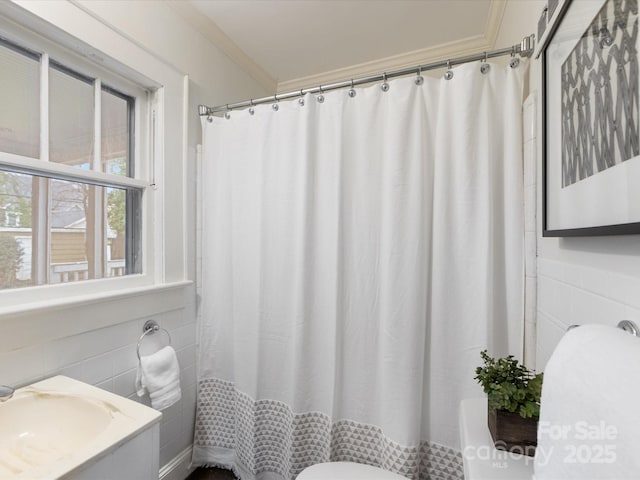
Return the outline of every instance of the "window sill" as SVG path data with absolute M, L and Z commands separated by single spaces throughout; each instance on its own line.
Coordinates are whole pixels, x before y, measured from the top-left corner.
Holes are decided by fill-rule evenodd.
M 181 281 L 172 283 L 146 286 L 78 296 L 67 297 L 60 299 L 40 301 L 0 308 L 0 323 L 3 329 L 3 334 L 0 338 L 0 351 L 9 351 L 66 337 L 138 319 L 146 318 L 165 312 L 184 308 L 187 303 L 185 290 L 193 285 L 193 281 Z

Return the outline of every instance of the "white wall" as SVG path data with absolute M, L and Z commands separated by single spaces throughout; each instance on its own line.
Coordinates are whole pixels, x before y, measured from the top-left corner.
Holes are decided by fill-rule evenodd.
M 536 225 L 537 159 L 537 137 L 536 122 L 537 96 L 536 92 L 532 92 L 526 99 L 523 106 L 523 134 L 524 150 L 523 154 L 524 168 L 524 188 L 525 246 L 524 251 L 525 255 L 524 324 L 524 364 L 530 368 L 535 368 L 536 362 L 537 293 L 537 229 Z
M 537 270 L 538 279 L 536 365 L 538 370 L 543 370 L 550 355 L 569 324 L 597 323 L 614 325 L 624 318 L 640 321 L 640 236 L 597 237 L 583 238 L 543 238 L 541 223 L 541 150 L 540 135 L 538 141 L 537 249 L 538 253 Z M 509 0 L 507 6 L 496 45 L 507 45 L 519 40 L 523 36 L 537 31 L 537 22 L 545 2 L 537 0 Z M 540 93 L 541 81 L 539 61 L 535 60 L 531 63 L 530 78 L 530 90 Z M 538 113 L 540 109 L 541 96 L 538 94 Z M 538 118 L 538 132 L 542 123 Z
M 0 384 L 21 385 L 57 374 L 61 374 L 86 382 L 117 394 L 137 400 L 134 386 L 136 363 L 136 342 L 142 331 L 142 325 L 149 317 L 145 316 L 135 320 L 96 330 L 18 349 L 0 353 Z M 173 346 L 176 350 L 181 368 L 182 401 L 164 411 L 161 423 L 161 441 L 160 464 L 165 464 L 191 443 L 195 400 L 195 319 L 193 299 L 184 299 L 189 302 L 184 308 L 152 315 L 154 319 L 171 333 Z M 141 401 L 148 405 L 148 398 L 144 397 Z
M 183 284 L 172 291 L 171 296 L 178 298 L 167 306 L 153 294 L 139 293 L 134 301 L 114 298 L 87 305 L 60 305 L 26 313 L 18 311 L 0 316 L 0 321 L 5 327 L 0 344 L 0 383 L 18 386 L 56 374 L 64 374 L 136 400 L 134 389 L 136 359 L 135 348 L 145 320 L 153 318 L 169 331 L 181 365 L 182 400 L 164 412 L 161 424 L 160 466 L 165 465 L 191 444 L 195 411 L 196 380 L 195 363 L 196 333 L 196 289 L 194 284 Z M 124 2 L 103 1 L 55 2 L 57 3 L 26 1 L 17 3 L 45 20 L 96 47 L 120 42 L 145 51 L 179 75 L 189 74 L 189 96 L 185 114 L 187 121 L 171 119 L 178 126 L 170 129 L 168 142 L 177 141 L 186 155 L 170 155 L 163 167 L 166 172 L 164 213 L 171 224 L 168 241 L 173 247 L 166 252 L 166 262 L 176 266 L 168 276 L 170 281 L 195 280 L 196 276 L 196 146 L 200 140 L 200 123 L 196 105 L 226 103 L 267 94 L 257 82 L 239 68 L 202 35 L 185 21 L 165 2 L 132 1 Z M 121 324 L 81 329 L 77 332 L 60 334 L 55 322 L 81 322 L 93 316 L 118 316 L 125 310 L 128 314 Z M 78 21 L 88 23 L 95 20 L 109 28 L 93 32 L 86 27 L 80 37 L 80 25 L 67 23 L 70 17 L 62 14 L 60 9 L 75 9 Z M 11 338 L 13 329 L 6 327 L 22 324 L 19 334 Z M 73 331 L 73 325 L 66 325 L 64 332 Z M 28 322 L 38 320 L 30 330 Z M 163 341 L 158 334 L 154 340 Z

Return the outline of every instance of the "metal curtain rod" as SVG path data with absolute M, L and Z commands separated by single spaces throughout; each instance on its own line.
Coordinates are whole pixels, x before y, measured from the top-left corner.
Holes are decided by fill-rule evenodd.
M 535 34 L 523 38 L 521 42 L 510 47 L 436 62 L 388 72 L 371 76 L 348 80 L 339 82 L 275 95 L 236 103 L 210 107 L 203 105 L 199 105 L 199 116 L 209 116 L 221 112 L 267 103 L 280 101 L 303 96 L 308 93 L 320 93 L 348 87 L 381 81 L 391 78 L 398 77 L 430 70 L 442 68 L 501 56 L 518 54 L 523 57 L 529 57 L 533 52 L 535 45 Z

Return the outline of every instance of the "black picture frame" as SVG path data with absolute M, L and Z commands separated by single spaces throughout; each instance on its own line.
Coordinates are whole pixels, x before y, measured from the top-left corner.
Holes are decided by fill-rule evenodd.
M 564 112 L 565 103 L 564 98 L 571 98 L 571 94 L 579 90 L 565 87 L 563 78 L 571 78 L 567 76 L 549 79 L 550 71 L 557 72 L 559 64 L 554 64 L 550 69 L 549 62 L 558 60 L 554 57 L 550 58 L 550 47 L 554 45 L 555 36 L 564 21 L 568 21 L 575 31 L 580 32 L 580 15 L 577 15 L 578 19 L 572 18 L 572 11 L 571 7 L 575 2 L 571 0 L 561 0 L 555 12 L 553 18 L 549 18 L 549 23 L 539 46 L 541 56 L 542 84 L 542 208 L 542 217 L 543 237 L 573 237 L 640 234 L 640 214 L 635 217 L 635 212 L 624 221 L 601 222 L 601 218 L 607 202 L 611 200 L 611 186 L 616 184 L 609 181 L 612 177 L 612 172 L 631 183 L 631 187 L 640 192 L 640 175 L 635 176 L 640 170 L 640 155 L 635 154 L 639 152 L 627 153 L 628 158 L 623 158 L 620 163 L 605 166 L 603 170 L 598 169 L 603 159 L 598 159 L 598 153 L 591 154 L 595 159 L 596 169 L 592 168 L 592 173 L 587 173 L 588 176 L 576 179 L 575 171 L 584 172 L 578 167 L 572 170 L 573 176 L 564 174 L 568 170 L 566 165 L 574 165 L 581 161 L 573 162 L 564 160 L 574 155 L 564 153 L 572 148 L 565 147 L 574 137 L 582 135 L 574 132 L 579 129 L 565 128 L 565 118 L 572 118 L 568 122 L 572 127 L 574 122 L 573 113 L 573 108 L 567 108 L 570 112 Z M 586 208 L 578 209 L 574 204 L 574 211 L 579 212 L 580 219 L 575 221 L 558 220 L 557 218 L 551 219 L 554 213 L 553 209 L 558 207 L 558 198 L 571 199 L 571 188 L 580 193 L 574 198 L 584 198 L 585 192 L 592 192 L 593 200 L 589 195 L 589 199 L 604 203 L 598 205 L 598 224 L 589 221 L 582 226 L 578 223 L 589 215 Z M 572 55 L 580 55 L 579 43 L 585 41 L 593 42 L 596 37 L 594 31 L 603 36 L 602 29 L 598 30 L 595 26 L 609 25 L 602 18 L 606 19 L 606 11 L 603 15 L 601 11 L 606 8 L 615 8 L 609 6 L 609 2 L 617 2 L 621 0 L 603 0 L 601 8 L 591 22 L 583 25 L 582 35 L 578 34 L 575 39 L 575 46 L 571 47 L 570 53 L 565 59 L 560 72 L 566 72 L 565 68 L 574 73 L 571 68 L 578 63 L 569 63 Z M 553 108 L 549 108 L 550 97 L 549 93 L 550 89 L 549 83 L 553 83 L 555 89 L 553 101 L 559 96 L 563 100 L 559 108 L 557 100 Z M 598 190 L 598 174 L 610 169 L 606 176 L 606 189 Z M 562 215 L 567 218 L 567 211 L 571 214 L 570 202 L 563 205 Z M 567 38 L 566 27 L 563 32 L 561 41 L 566 45 L 574 40 Z M 597 112 L 588 118 L 589 123 L 594 117 L 598 124 Z M 623 174 L 623 169 L 625 174 L 630 170 L 633 174 L 630 179 Z M 629 88 L 640 88 L 637 83 L 633 85 L 629 81 Z M 624 204 L 624 200 L 614 199 L 617 205 Z M 618 213 L 614 213 L 613 217 L 621 217 L 623 208 Z M 635 125 L 635 129 L 640 137 L 640 125 Z M 638 104 L 633 104 L 631 108 L 637 113 Z M 624 162 L 624 168 L 615 172 L 615 167 L 621 166 Z M 637 52 L 634 56 L 637 71 L 638 59 Z M 558 94 L 557 83 L 562 85 L 560 89 L 562 93 Z M 627 201 L 627 211 L 635 209 L 629 206 Z M 632 22 L 638 22 L 637 13 Z M 559 118 L 549 118 L 550 113 Z M 563 182 L 562 186 L 558 189 L 558 182 Z M 588 189 L 583 189 L 585 183 L 589 185 Z M 560 134 L 558 130 L 558 123 L 561 123 Z M 583 179 L 587 181 L 576 187 Z M 572 133 L 565 137 L 565 131 Z M 550 179 L 550 175 L 559 175 L 556 177 Z M 616 42 L 619 34 L 614 34 Z M 591 135 L 592 142 L 597 143 Z M 573 159 L 578 157 L 577 151 Z M 555 128 L 551 133 L 549 128 Z M 640 123 L 640 116 L 636 122 Z M 602 145 L 605 140 L 600 139 Z M 604 50 L 605 46 L 601 55 L 605 55 Z M 637 90 L 634 91 L 637 99 Z M 565 96 L 565 90 L 569 92 Z M 585 101 L 589 104 L 589 98 Z M 556 141 L 559 135 L 560 141 Z M 558 156 L 558 150 L 562 152 Z M 588 51 L 584 48 L 582 52 Z M 566 84 L 572 85 L 570 81 Z M 583 99 L 588 97 L 583 95 Z M 554 147 L 553 152 L 549 152 Z M 572 182 L 568 185 L 563 184 Z M 611 204 L 613 209 L 615 205 Z M 616 71 L 616 75 L 620 74 Z

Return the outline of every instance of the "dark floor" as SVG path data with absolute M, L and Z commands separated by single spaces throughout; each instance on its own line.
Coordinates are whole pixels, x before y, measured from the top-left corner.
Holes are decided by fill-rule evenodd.
M 236 480 L 236 478 L 231 471 L 217 468 L 205 468 L 201 467 L 192 473 L 186 480 Z

